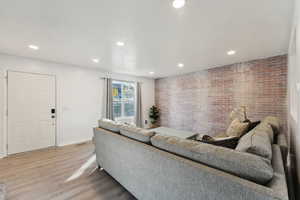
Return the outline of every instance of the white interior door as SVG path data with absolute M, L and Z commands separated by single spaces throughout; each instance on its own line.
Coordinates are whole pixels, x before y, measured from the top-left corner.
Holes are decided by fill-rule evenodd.
M 8 71 L 8 129 L 8 154 L 11 154 L 49 147 L 51 146 L 55 146 L 56 124 L 55 85 L 55 76 L 35 74 L 19 72 L 14 72 Z

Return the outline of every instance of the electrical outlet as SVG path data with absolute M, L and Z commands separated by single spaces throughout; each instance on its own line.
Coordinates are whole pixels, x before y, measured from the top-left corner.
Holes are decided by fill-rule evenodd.
M 298 92 L 300 92 L 300 83 L 297 83 L 296 86 Z

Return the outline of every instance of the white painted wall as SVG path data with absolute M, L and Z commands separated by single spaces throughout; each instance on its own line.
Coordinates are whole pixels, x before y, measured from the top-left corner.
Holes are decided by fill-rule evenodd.
M 103 88 L 103 79 L 100 78 L 105 76 L 105 73 L 100 70 L 55 63 L 8 55 L 0 54 L 0 131 L 0 157 L 6 156 L 6 138 L 7 134 L 6 127 L 6 81 L 5 77 L 7 70 L 47 74 L 51 74 L 56 76 L 57 96 L 57 143 L 59 146 L 86 141 L 92 139 L 92 128 L 97 125 L 97 121 L 101 116 L 102 112 Z M 154 104 L 154 80 L 152 79 L 142 78 L 118 74 L 112 74 L 111 77 L 116 79 L 123 80 L 138 81 L 142 82 L 142 95 L 143 119 L 147 119 L 148 108 Z
M 295 13 L 293 31 L 291 39 L 289 54 L 289 67 L 288 71 L 289 71 L 288 77 L 289 91 L 289 141 L 291 149 L 291 152 L 295 154 L 298 174 L 298 183 L 300 183 L 300 0 L 296 0 L 295 9 Z M 298 191 L 300 186 L 298 185 Z

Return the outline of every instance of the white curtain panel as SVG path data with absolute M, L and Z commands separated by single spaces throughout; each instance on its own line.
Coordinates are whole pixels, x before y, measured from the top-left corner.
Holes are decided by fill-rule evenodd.
M 104 94 L 103 111 L 103 117 L 107 119 L 113 119 L 113 115 L 112 100 L 112 79 L 110 78 L 104 78 Z
M 137 127 L 143 127 L 142 116 L 142 106 L 141 89 L 141 83 L 137 82 L 136 85 L 136 107 L 135 122 Z

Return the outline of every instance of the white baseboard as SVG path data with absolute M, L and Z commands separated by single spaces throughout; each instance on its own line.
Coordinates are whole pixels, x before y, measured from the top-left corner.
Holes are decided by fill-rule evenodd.
M 69 145 L 78 144 L 92 141 L 92 139 L 84 139 L 86 140 L 75 141 L 59 144 L 58 143 L 58 147 L 61 147 Z
M 67 145 L 78 144 L 87 142 L 91 142 L 93 140 L 91 139 L 84 139 L 86 140 L 76 141 L 71 142 L 67 143 L 63 143 L 56 146 L 60 147 L 67 146 Z M 2 153 L 0 153 L 0 159 L 2 159 L 6 157 L 8 156 Z

